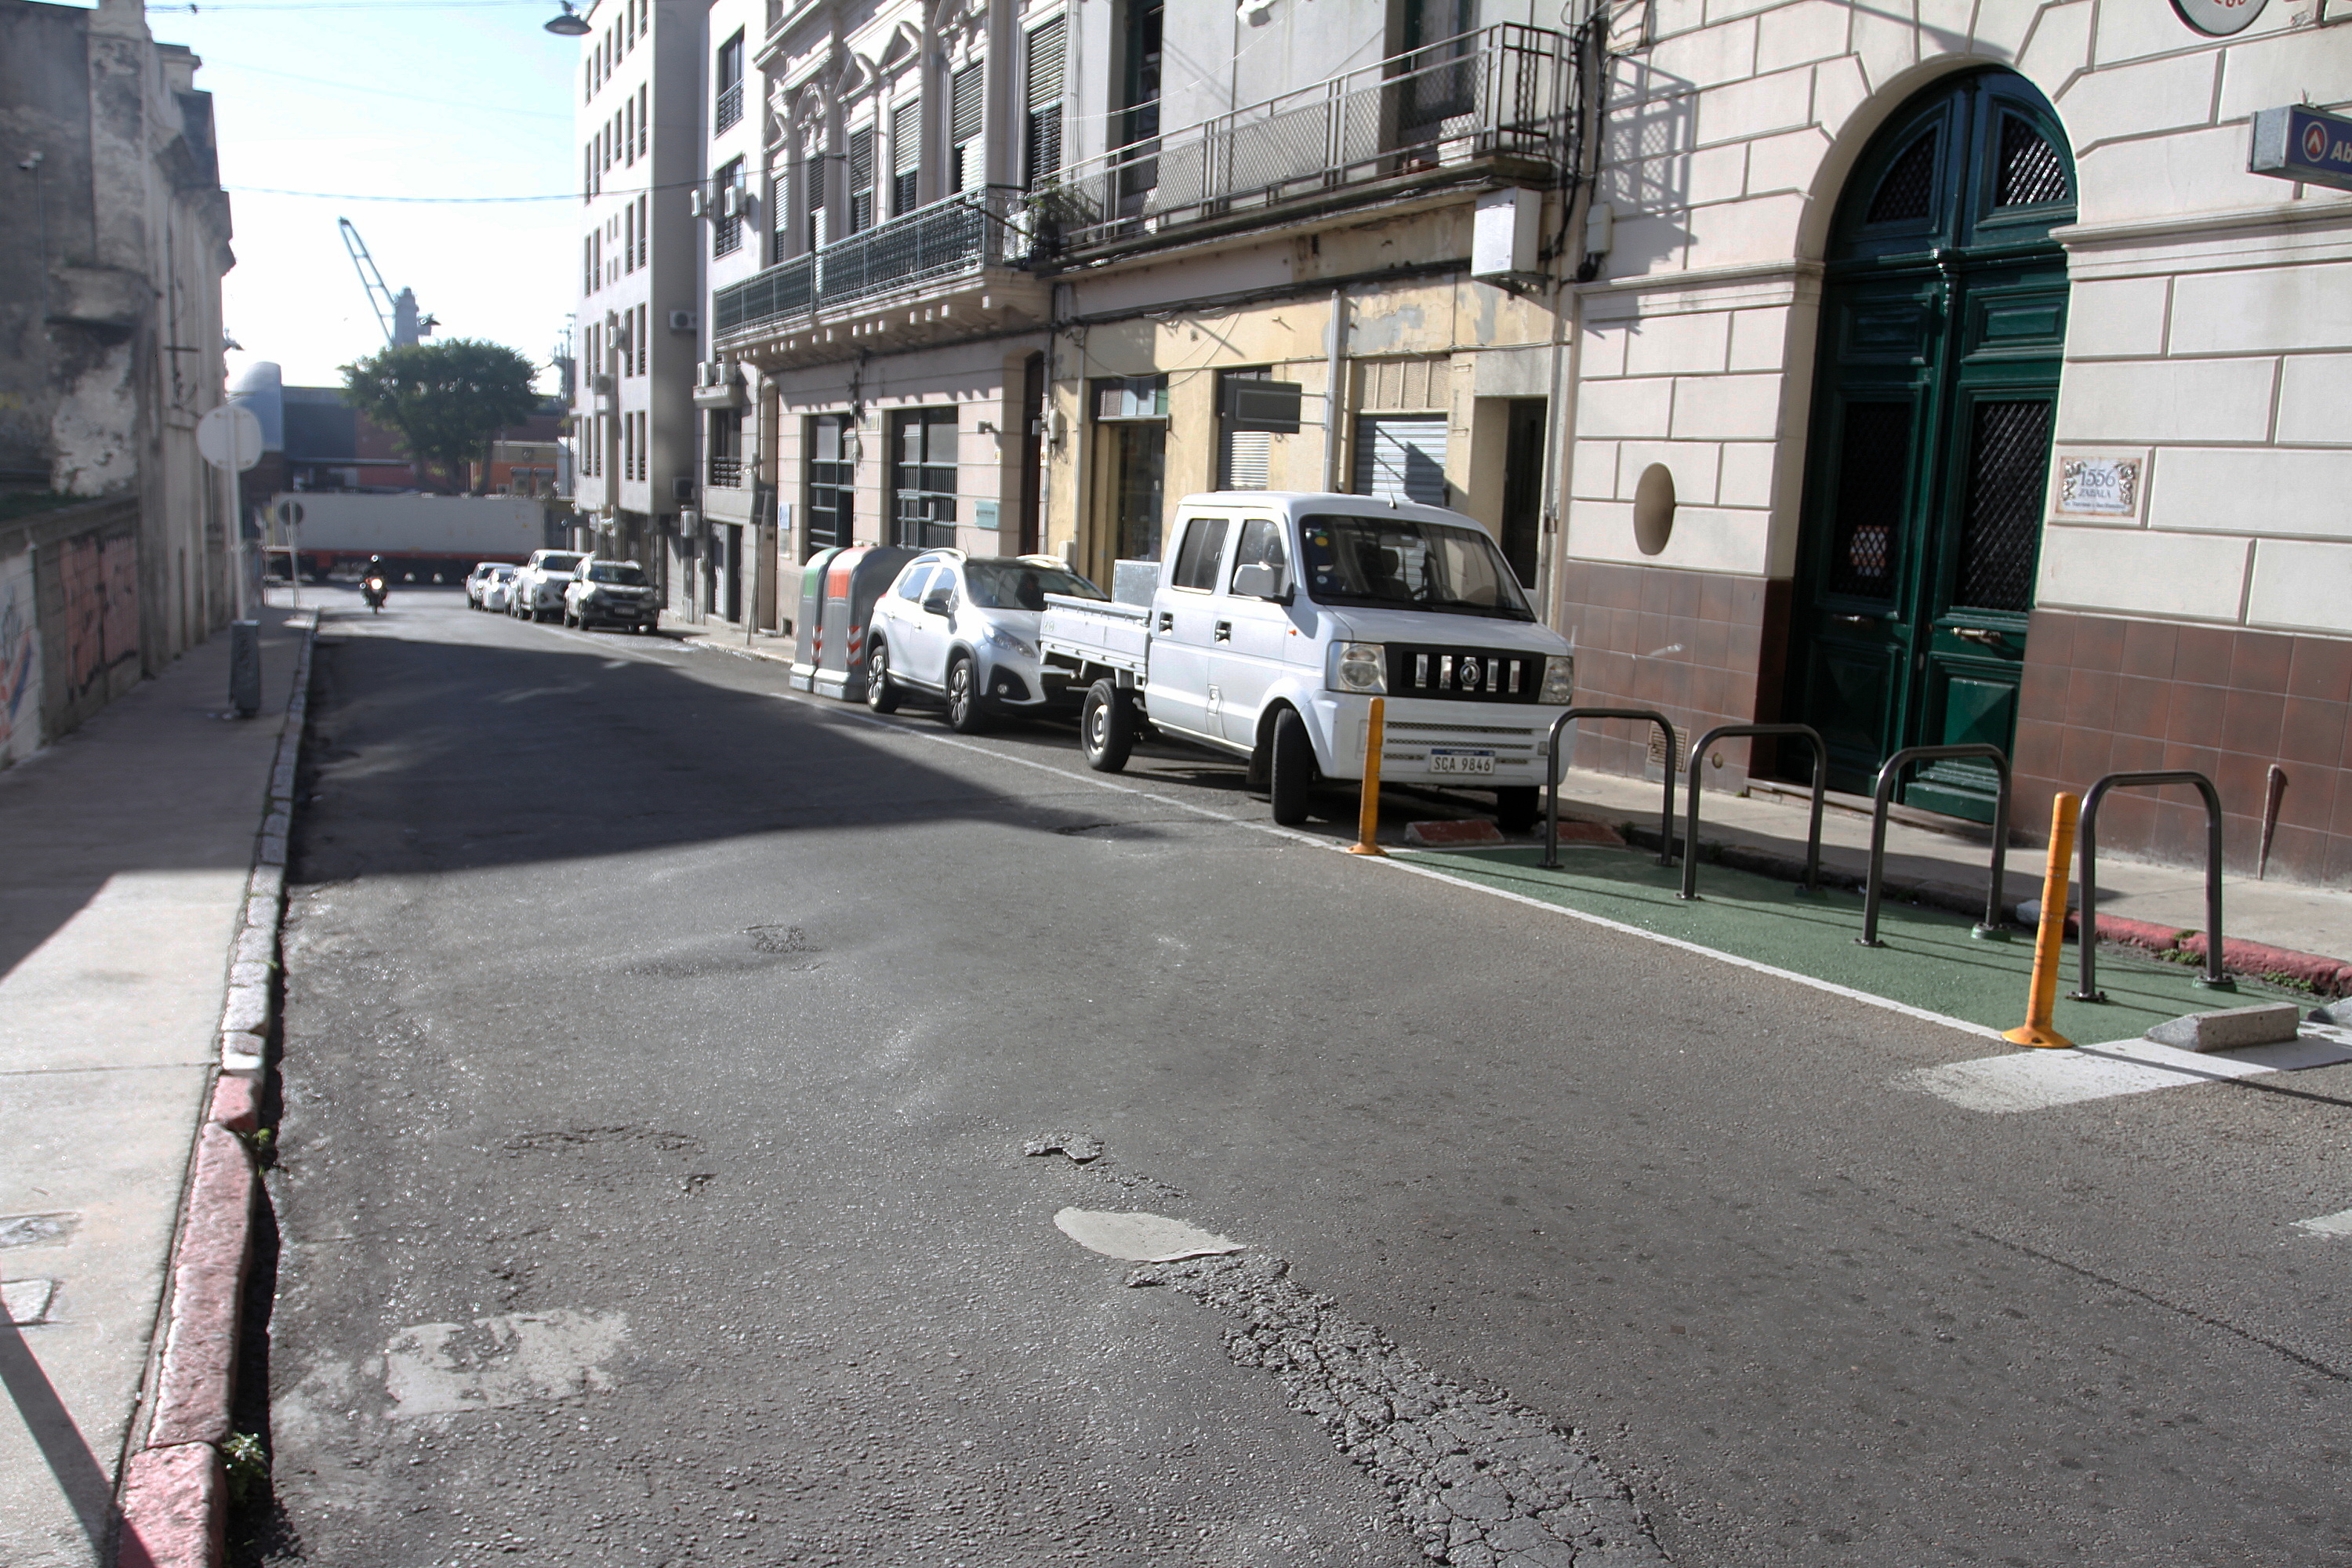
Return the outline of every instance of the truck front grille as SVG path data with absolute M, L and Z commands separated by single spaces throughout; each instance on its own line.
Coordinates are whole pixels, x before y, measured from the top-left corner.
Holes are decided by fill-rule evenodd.
M 1388 689 L 1393 696 L 1504 703 L 1534 703 L 1540 690 L 1545 667 L 1543 655 L 1439 646 L 1390 644 L 1388 647 Z

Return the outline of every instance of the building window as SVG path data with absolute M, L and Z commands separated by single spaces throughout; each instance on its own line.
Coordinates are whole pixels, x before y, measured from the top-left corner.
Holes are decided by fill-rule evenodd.
M 975 61 L 955 71 L 950 82 L 949 128 L 950 147 L 949 185 L 954 193 L 969 192 L 984 180 L 980 143 L 983 126 L 984 71 L 982 62 Z
M 738 489 L 743 485 L 742 440 L 743 411 L 740 409 L 715 409 L 709 412 L 708 436 L 707 483 L 713 488 Z
M 1165 375 L 1096 379 L 1092 384 L 1100 463 L 1108 482 L 1115 552 L 1118 559 L 1159 560 L 1161 548 L 1161 522 L 1164 501 L 1168 394 Z
M 890 119 L 892 170 L 890 213 L 892 216 L 904 216 L 919 205 L 919 174 L 921 163 L 921 100 L 914 98 L 895 107 Z
M 852 415 L 837 414 L 811 416 L 806 425 L 807 546 L 810 551 L 851 543 L 853 535 L 853 502 L 856 466 L 853 460 Z
M 719 206 L 712 219 L 712 253 L 714 257 L 725 256 L 738 250 L 742 243 L 741 194 L 744 161 L 740 157 L 728 161 L 719 171 L 716 186 Z
M 647 374 L 649 365 L 650 325 L 649 320 L 650 305 L 646 303 L 636 307 L 636 373 L 641 376 Z
M 949 546 L 954 543 L 960 408 L 911 409 L 891 414 L 891 511 L 896 543 L 920 548 Z
M 636 98 L 636 120 L 637 131 L 636 152 L 641 158 L 649 153 L 649 85 L 640 86 Z
M 649 195 L 636 198 L 636 222 L 637 238 L 636 265 L 641 268 L 649 265 Z
M 852 131 L 849 139 L 846 182 L 849 208 L 846 234 L 854 235 L 871 227 L 874 222 L 875 131 L 869 126 Z
M 1059 17 L 1030 32 L 1026 41 L 1024 153 L 1024 184 L 1031 187 L 1051 181 L 1062 167 L 1063 101 L 1066 73 L 1066 19 Z
M 825 207 L 827 182 L 824 163 L 822 154 L 812 154 L 803 162 L 803 179 L 807 186 L 806 249 L 813 252 L 822 248 L 827 237 Z
M 740 30 L 719 48 L 716 66 L 716 108 L 714 134 L 723 134 L 741 120 L 743 111 L 744 71 L 744 34 Z

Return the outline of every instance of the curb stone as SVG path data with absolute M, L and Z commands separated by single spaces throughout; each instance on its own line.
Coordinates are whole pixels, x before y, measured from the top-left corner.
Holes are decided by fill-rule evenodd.
M 243 1294 L 250 1255 L 253 1206 L 260 1185 L 254 1160 L 239 1135 L 257 1131 L 274 1013 L 286 860 L 318 618 L 314 611 L 287 623 L 302 637 L 259 824 L 243 915 L 231 946 L 219 1027 L 220 1061 L 192 1152 L 161 1332 L 162 1354 L 151 1366 L 148 1428 L 125 1465 L 118 1500 L 121 1522 L 114 1554 L 115 1568 L 216 1568 L 226 1556 L 228 1497 L 221 1445 L 230 1435 Z

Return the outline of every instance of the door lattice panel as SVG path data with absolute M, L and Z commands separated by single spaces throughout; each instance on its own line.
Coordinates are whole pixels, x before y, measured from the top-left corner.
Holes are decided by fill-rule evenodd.
M 1915 222 L 1927 218 L 1932 211 L 1938 134 L 1931 130 L 1900 155 L 1889 168 L 1873 197 L 1864 219 L 1865 223 Z
M 1969 488 L 1954 603 L 1974 608 L 2023 612 L 2031 607 L 2050 440 L 2051 403 L 2035 399 L 1981 402 L 1975 407 L 1969 461 Z
M 1995 206 L 2000 207 L 2036 205 L 2066 201 L 2071 195 L 2063 162 L 2047 140 L 2022 120 L 2013 116 L 2003 116 Z
M 1912 416 L 1909 404 L 1856 404 L 1846 408 L 1838 470 L 1835 522 L 1828 579 L 1832 593 L 1885 600 L 1894 594 L 1895 533 L 1904 518 Z

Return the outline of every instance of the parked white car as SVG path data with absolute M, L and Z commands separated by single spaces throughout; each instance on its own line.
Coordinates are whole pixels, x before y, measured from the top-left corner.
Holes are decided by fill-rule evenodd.
M 482 587 L 479 607 L 491 612 L 505 613 L 510 605 L 513 584 L 519 569 L 511 564 L 495 565 L 491 575 Z
M 639 563 L 590 558 L 582 564 L 563 590 L 563 623 L 584 629 L 600 625 L 618 626 L 633 632 L 651 633 L 657 629 L 659 607 L 654 588 Z
M 463 581 L 468 607 L 478 609 L 485 607 L 486 588 L 500 563 L 484 561 L 477 563 Z
M 966 733 L 982 728 L 993 715 L 1072 711 L 1082 689 L 1068 686 L 1066 672 L 1046 670 L 1037 656 L 1037 628 L 1048 593 L 1095 602 L 1108 598 L 1097 586 L 1049 557 L 971 557 L 956 550 L 938 550 L 911 560 L 876 604 L 866 637 L 866 701 L 877 713 L 893 711 L 910 689 L 940 697 L 950 726 Z
M 535 621 L 559 617 L 564 610 L 564 591 L 581 563 L 588 559 L 586 552 L 542 549 L 533 552 L 513 579 L 509 614 Z

